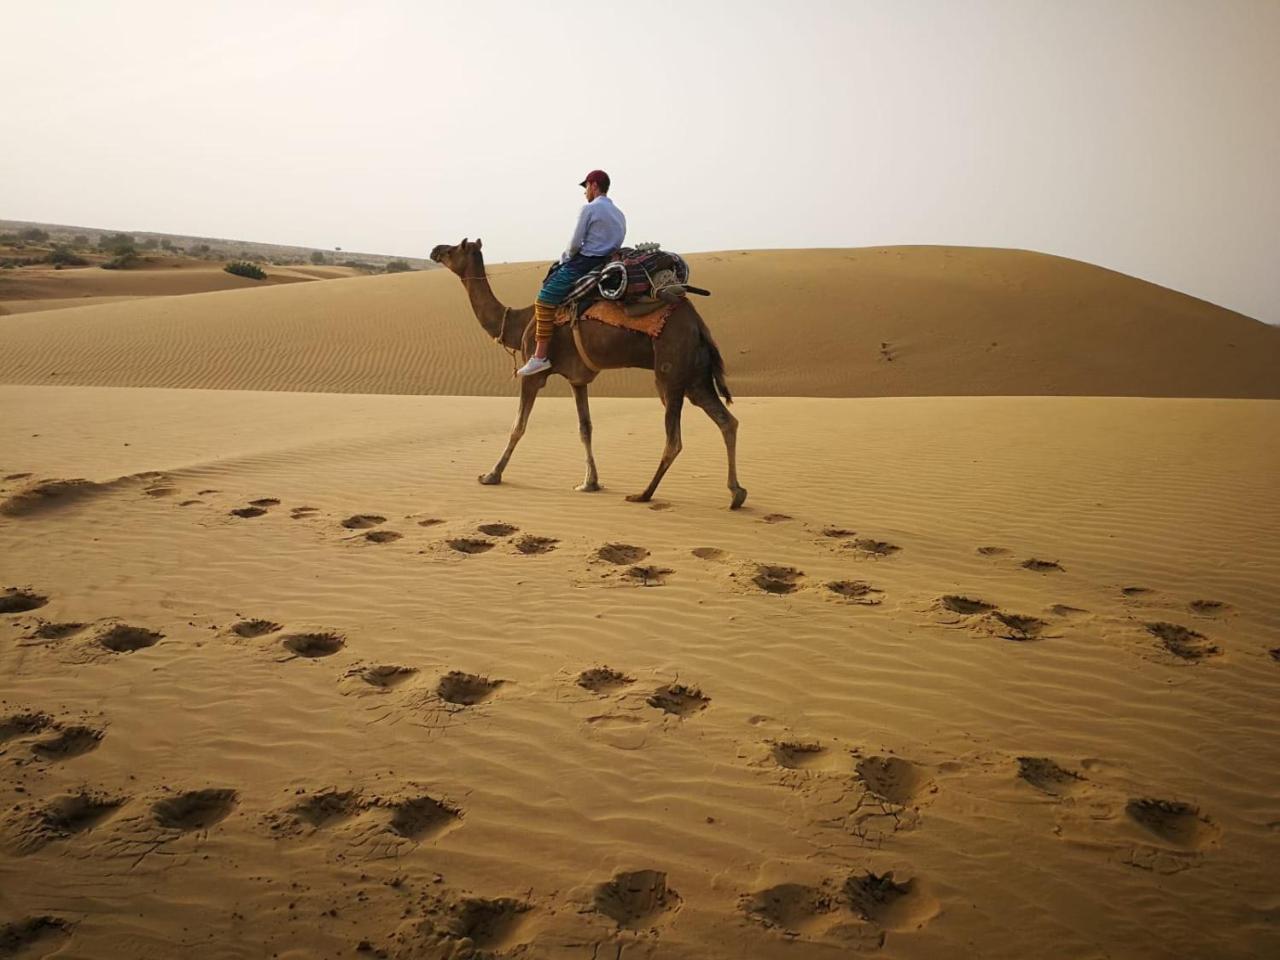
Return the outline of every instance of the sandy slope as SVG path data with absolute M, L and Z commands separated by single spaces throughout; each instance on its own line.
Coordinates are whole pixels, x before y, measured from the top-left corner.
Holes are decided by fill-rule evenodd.
M 648 478 L 661 440 L 653 401 L 605 400 L 594 405 L 604 493 L 572 494 L 582 463 L 571 404 L 544 401 L 502 488 L 474 484 L 506 439 L 510 400 L 0 386 L 0 582 L 48 602 L 0 616 L 0 714 L 10 736 L 0 748 L 0 920 L 41 949 L 69 956 L 470 956 L 682 958 L 1261 957 L 1277 953 L 1277 687 L 1280 608 L 1279 402 L 1008 397 L 740 402 L 747 509 L 727 512 L 718 433 L 690 415 L 685 449 L 652 509 L 620 499 Z M 290 657 L 286 637 L 339 634 L 343 645 L 329 656 Z M 585 690 L 579 673 L 606 664 L 626 675 L 614 689 Z M 840 581 L 868 584 L 860 604 L 828 589 Z M 637 547 L 629 564 L 600 558 L 608 544 Z M 504 682 L 469 691 L 451 670 Z M 270 620 L 258 637 L 234 632 L 250 619 Z M 340 283 L 258 293 L 268 298 Z
M 227 273 L 223 264 L 185 258 L 152 256 L 144 258 L 141 266 L 126 270 L 105 270 L 98 267 L 55 269 L 33 268 L 0 272 L 0 315 L 53 310 L 154 297 L 169 297 L 216 291 L 249 289 L 316 279 L 350 278 L 360 274 L 351 268 L 306 266 L 284 267 L 266 266 L 267 278 L 259 281 Z
M 1079 262 L 1021 251 L 941 247 L 703 254 L 692 258 L 695 281 L 714 290 L 712 299 L 697 301 L 724 348 L 732 387 L 741 395 L 809 396 L 1090 395 L 1280 397 L 1280 330 L 1173 291 Z M 98 305 L 1 320 L 0 382 L 448 395 L 513 393 L 510 361 L 476 324 L 457 277 L 439 271 Z M 492 265 L 494 291 L 511 306 L 531 302 L 545 264 Z M 651 396 L 651 374 L 620 370 L 601 378 L 594 391 L 603 396 Z

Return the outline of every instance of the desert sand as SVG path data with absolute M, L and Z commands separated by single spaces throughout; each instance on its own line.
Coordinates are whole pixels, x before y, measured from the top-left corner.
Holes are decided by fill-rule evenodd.
M 650 505 L 624 501 L 648 481 L 662 445 L 662 417 L 645 372 L 605 372 L 592 394 L 602 492 L 576 493 L 583 460 L 572 402 L 543 399 L 500 487 L 476 484 L 504 447 L 514 410 L 509 360 L 474 323 L 456 278 L 444 271 L 154 297 L 0 317 L 0 955 L 78 957 L 712 958 L 1269 957 L 1280 948 L 1280 741 L 1274 694 L 1280 675 L 1280 332 L 1198 300 L 1085 265 L 1013 250 L 892 249 L 702 255 L 693 267 L 736 394 L 744 509 L 728 511 L 721 435 L 696 409 L 685 414 L 684 450 Z M 540 266 L 493 264 L 495 289 L 514 305 L 528 303 Z

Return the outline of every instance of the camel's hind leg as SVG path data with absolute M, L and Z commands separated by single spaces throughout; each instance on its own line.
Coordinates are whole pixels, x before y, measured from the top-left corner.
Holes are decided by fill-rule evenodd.
M 516 421 L 512 429 L 507 447 L 498 462 L 489 473 L 479 476 L 479 483 L 487 485 L 495 485 L 501 483 L 503 473 L 518 442 L 524 434 L 533 405 L 538 393 L 547 381 L 547 373 L 522 378 L 519 409 Z
M 688 394 L 690 401 L 705 411 L 721 430 L 726 448 L 728 467 L 728 487 L 733 494 L 730 509 L 736 509 L 742 506 L 747 496 L 747 490 L 739 484 L 736 469 L 736 440 L 738 420 L 727 408 L 715 391 L 713 386 L 708 385 L 691 388 Z
M 574 489 L 583 492 L 594 492 L 600 489 L 597 470 L 592 451 L 592 424 L 589 410 L 587 385 L 575 383 L 572 387 L 578 414 L 580 437 L 586 451 L 586 471 L 584 482 Z
M 646 502 L 650 500 L 671 464 L 681 451 L 682 447 L 681 432 L 681 417 L 684 400 L 683 391 L 672 391 L 663 398 L 666 409 L 665 423 L 667 438 L 662 456 L 654 476 L 643 493 L 626 496 L 627 500 L 633 502 Z

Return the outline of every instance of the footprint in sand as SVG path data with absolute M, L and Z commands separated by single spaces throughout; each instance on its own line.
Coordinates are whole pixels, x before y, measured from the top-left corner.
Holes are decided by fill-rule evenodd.
M 666 872 L 650 869 L 616 873 L 611 880 L 595 887 L 592 897 L 592 909 L 614 921 L 619 928 L 633 930 L 651 930 L 665 917 L 679 910 L 683 899 L 668 885 Z
M 430 955 L 444 957 L 499 957 L 523 955 L 522 947 L 530 940 L 525 930 L 526 915 L 534 909 L 530 903 L 510 898 L 492 899 L 448 894 L 432 896 L 420 904 L 421 916 L 408 920 L 415 942 L 432 943 L 437 949 Z
M 386 518 L 380 515 L 368 514 L 358 514 L 349 517 L 341 521 L 341 525 L 348 529 L 368 529 L 385 522 Z
M 594 693 L 601 695 L 613 694 L 635 682 L 634 678 L 607 666 L 589 668 L 580 673 L 576 681 L 578 685 Z
M 425 518 L 417 521 L 418 525 L 424 527 L 428 527 L 438 525 L 446 522 L 442 519 L 438 518 Z
M 396 688 L 418 673 L 418 668 L 398 665 L 377 665 L 366 667 L 360 667 L 350 672 L 348 676 L 357 676 L 372 689 L 381 692 L 388 692 Z
M 266 508 L 251 506 L 236 508 L 229 511 L 230 515 L 241 518 L 253 518 L 265 515 L 267 512 Z
M 486 552 L 494 547 L 494 543 L 489 540 L 474 538 L 454 538 L 446 541 L 447 545 L 456 552 L 468 555 L 474 555 Z
M 847 539 L 856 536 L 856 531 L 838 527 L 826 527 L 821 530 L 821 535 L 826 538 L 835 539 Z
M 440 678 L 436 688 L 437 695 L 441 700 L 459 707 L 469 707 L 485 702 L 507 681 L 467 673 L 455 670 Z
M 38 712 L 20 712 L 0 718 L 0 743 L 18 737 L 39 733 L 53 725 L 53 718 L 46 714 Z
M 178 487 L 163 483 L 146 487 L 143 492 L 147 495 L 156 498 L 160 498 L 172 496 L 180 492 Z
M 23 489 L 0 502 L 0 515 L 23 517 L 61 508 L 77 502 L 103 490 L 104 486 L 85 479 L 54 479 L 41 481 Z
M 1037 572 L 1064 572 L 1064 568 L 1056 561 L 1032 558 L 1024 561 L 1021 565 L 1023 568 Z
M 125 624 L 115 624 L 97 636 L 96 641 L 102 647 L 114 653 L 131 653 L 154 645 L 165 637 L 160 632 Z
M 790 515 L 779 513 L 772 513 L 764 515 L 761 519 L 762 523 L 775 524 L 789 521 L 793 519 Z
M 663 586 L 666 582 L 666 578 L 676 571 L 669 568 L 651 565 L 632 566 L 623 573 L 623 577 L 628 581 L 644 587 Z
M 767 593 L 778 595 L 792 594 L 800 588 L 800 580 L 805 576 L 803 572 L 794 567 L 779 565 L 758 565 L 751 582 L 761 590 Z
M 427 795 L 422 795 L 390 803 L 393 813 L 387 828 L 393 833 L 408 840 L 420 841 L 437 837 L 458 823 L 462 816 L 461 810 L 451 804 Z
M 938 604 L 941 608 L 950 612 L 966 616 L 985 614 L 995 610 L 995 605 L 988 603 L 983 600 L 960 595 L 944 595 L 939 599 Z
M 1132 598 L 1145 595 L 1153 592 L 1150 588 L 1135 585 L 1121 588 L 1121 593 L 1126 597 Z
M 553 538 L 529 535 L 525 535 L 514 541 L 515 549 L 520 553 L 526 555 L 541 555 L 553 551 L 560 540 Z
M 1145 623 L 1147 632 L 1158 638 L 1165 650 L 1180 660 L 1192 663 L 1199 662 L 1207 658 L 1221 655 L 1222 651 L 1218 646 L 1210 642 L 1204 635 L 1183 626 L 1166 622 Z
M 0 596 L 0 614 L 13 614 L 27 612 L 45 606 L 48 602 L 48 598 L 25 589 L 10 586 Z
M 1191 601 L 1188 605 L 1189 609 L 1194 613 L 1203 617 L 1215 617 L 1225 612 L 1230 608 L 1227 604 L 1221 601 L 1213 600 L 1199 599 Z
M 825 587 L 831 593 L 848 602 L 860 605 L 879 605 L 882 601 L 881 595 L 882 591 L 862 581 L 841 580 L 826 583 Z
M 995 635 L 1001 638 L 1017 642 L 1025 642 L 1043 639 L 1043 632 L 1048 625 L 1046 621 L 1030 616 L 1010 614 L 997 611 L 990 614 L 990 619 L 1000 626 L 994 626 Z
M 646 700 L 647 704 L 664 712 L 682 719 L 689 717 L 706 709 L 710 702 L 710 698 L 704 695 L 699 688 L 678 684 L 670 684 L 658 688 Z
M 238 793 L 233 788 L 208 788 L 183 793 L 157 802 L 151 807 L 153 819 L 163 827 L 184 832 L 205 830 L 223 820 L 231 813 L 238 803 Z
M 327 790 L 307 796 L 295 802 L 282 811 L 266 815 L 265 822 L 274 837 L 294 837 L 306 832 L 315 832 L 346 821 L 358 815 L 368 807 L 369 803 L 356 791 Z
M 65 761 L 85 754 L 95 749 L 105 735 L 103 730 L 81 725 L 74 725 L 59 729 L 54 735 L 33 744 L 32 751 L 37 757 L 49 761 Z
M 28 948 L 37 947 L 40 951 L 39 956 L 52 956 L 54 946 L 70 936 L 72 927 L 70 923 L 52 915 L 42 915 L 23 919 L 0 925 L 0 946 L 5 952 L 5 956 L 24 956 Z
M 65 639 L 75 635 L 83 630 L 88 624 L 81 622 L 59 622 L 41 621 L 25 639 L 53 641 Z
M 56 798 L 12 824 L 13 846 L 19 854 L 33 853 L 50 843 L 67 840 L 78 834 L 90 831 L 112 817 L 128 800 L 124 798 L 82 788 L 76 792 Z M 0 936 L 0 956 L 11 955 L 3 952 L 7 944 Z
M 295 520 L 300 519 L 306 519 L 318 512 L 318 508 L 307 506 L 294 507 L 290 511 L 290 518 Z
M 375 544 L 382 544 L 394 542 L 402 538 L 403 535 L 395 531 L 387 530 L 369 530 L 364 535 L 364 539 Z
M 5 476 L 3 481 L 7 482 L 14 481 L 31 477 L 34 474 L 27 472 L 20 472 L 18 473 L 13 473 Z
M 897 883 L 893 870 L 882 875 L 869 872 L 851 875 L 844 886 L 844 894 L 852 910 L 864 920 L 889 931 L 903 931 L 919 929 L 939 913 L 940 905 L 921 880 L 912 877 Z
M 699 559 L 711 561 L 719 561 L 725 559 L 727 555 L 726 551 L 720 548 L 714 547 L 698 547 L 691 550 L 691 554 L 695 557 Z
M 317 633 L 301 633 L 288 635 L 281 639 L 281 645 L 294 656 L 310 659 L 322 658 L 338 653 L 347 643 L 343 635 L 333 632 L 319 632 Z
M 596 552 L 596 557 L 607 562 L 618 565 L 628 565 L 635 564 L 649 556 L 649 551 L 643 547 L 620 543 L 609 543 L 599 548 Z
M 266 619 L 250 619 L 237 622 L 230 628 L 233 633 L 242 638 L 249 639 L 261 637 L 279 631 L 283 628 L 282 624 Z
M 776 765 L 786 770 L 803 771 L 813 773 L 827 773 L 847 770 L 850 762 L 848 754 L 844 751 L 831 749 L 816 741 L 795 740 L 766 741 L 769 751 L 769 756 Z
M 1044 793 L 1057 797 L 1067 796 L 1079 790 L 1087 781 L 1082 775 L 1061 766 L 1050 758 L 1021 756 L 1017 758 L 1018 768 L 1017 777 Z
M 1006 555 L 1010 552 L 1007 548 L 997 546 L 986 545 L 976 548 L 976 552 L 980 555 L 990 557 Z
M 487 523 L 478 525 L 476 529 L 487 536 L 503 538 L 508 537 L 515 533 L 519 532 L 519 528 L 513 525 L 499 522 L 500 523 Z
M 1200 808 L 1183 802 L 1149 798 L 1130 799 L 1125 807 L 1125 813 L 1130 819 L 1157 840 L 1179 849 L 1189 851 L 1201 851 L 1216 844 L 1221 835 L 1221 829 L 1201 812 Z
M 890 556 L 900 551 L 900 547 L 891 543 L 868 538 L 863 538 L 852 541 L 852 549 L 860 555 L 866 558 L 882 558 Z
M 260 498 L 248 502 L 250 506 L 267 509 L 266 508 L 277 506 L 282 502 L 278 499 L 269 497 L 267 498 Z

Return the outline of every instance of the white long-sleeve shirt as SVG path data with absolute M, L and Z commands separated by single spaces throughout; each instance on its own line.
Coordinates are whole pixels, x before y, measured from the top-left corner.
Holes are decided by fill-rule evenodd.
M 562 264 L 580 253 L 586 256 L 607 256 L 622 246 L 626 231 L 626 218 L 607 196 L 602 194 L 582 207 L 575 229 L 568 246 L 560 258 Z

